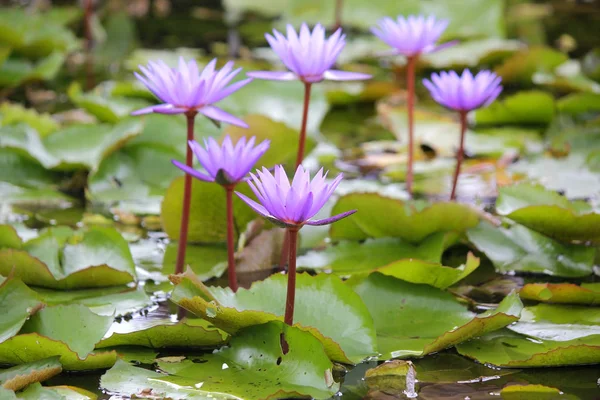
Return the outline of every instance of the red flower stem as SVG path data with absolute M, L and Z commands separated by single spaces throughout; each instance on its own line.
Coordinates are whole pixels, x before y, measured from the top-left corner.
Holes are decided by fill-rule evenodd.
M 333 28 L 335 30 L 336 30 L 341 27 L 342 23 L 342 16 L 343 0 L 336 0 L 335 11 L 335 24 Z
M 238 288 L 235 266 L 235 245 L 234 230 L 233 207 L 233 193 L 234 185 L 228 185 L 224 187 L 226 191 L 227 223 L 227 239 L 228 261 L 228 273 L 229 287 L 235 292 L 237 292 Z
M 284 322 L 292 327 L 293 323 L 294 306 L 295 300 L 296 278 L 296 261 L 297 245 L 298 227 L 294 227 L 286 229 L 289 234 L 289 251 L 288 274 L 288 281 L 286 302 Z
M 94 69 L 93 60 L 92 50 L 93 42 L 92 21 L 93 11 L 93 0 L 86 0 L 84 4 L 84 26 L 85 42 L 86 58 L 85 62 L 86 66 L 86 87 L 88 90 L 93 88 L 94 84 L 94 78 L 93 73 Z
M 408 159 L 406 177 L 406 187 L 409 194 L 412 198 L 413 190 L 413 175 L 414 153 L 414 110 L 415 88 L 415 72 L 416 56 L 407 57 L 406 81 L 408 96 L 407 102 L 408 120 Z
M 467 127 L 467 111 L 460 111 L 460 123 L 461 127 L 460 142 L 458 151 L 456 156 L 457 160 L 455 172 L 454 173 L 453 182 L 450 200 L 455 200 L 456 196 L 456 191 L 458 179 L 464 154 L 464 139 Z
M 300 133 L 299 144 L 296 162 L 296 169 L 302 163 L 305 149 L 306 133 L 308 114 L 310 99 L 311 88 L 312 84 L 310 83 L 304 82 L 305 87 L 304 100 L 303 112 L 301 128 Z
M 188 234 L 188 229 L 190 209 L 192 185 L 192 176 L 185 173 L 184 189 L 182 209 L 182 213 L 179 238 L 177 257 L 175 270 L 175 274 L 179 274 L 183 272 Z M 190 112 L 186 114 L 187 122 L 187 140 L 189 141 L 194 139 L 194 130 L 195 112 Z M 193 165 L 193 154 L 190 146 L 186 144 L 186 165 L 191 168 Z

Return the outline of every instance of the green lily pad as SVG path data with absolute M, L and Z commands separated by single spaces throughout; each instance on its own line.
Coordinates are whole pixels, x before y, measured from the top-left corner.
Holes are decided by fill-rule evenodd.
M 488 107 L 475 111 L 475 121 L 477 125 L 493 125 L 514 124 L 525 125 L 529 124 L 540 125 L 546 125 L 550 123 L 554 117 L 555 112 L 554 99 L 552 95 L 546 92 L 540 91 L 521 91 L 500 101 L 497 101 Z
M 570 399 L 575 400 L 579 397 L 566 395 L 560 390 L 556 388 L 540 385 L 517 385 L 505 386 L 500 392 L 500 395 L 503 400 L 551 400 L 559 398 Z
M 59 357 L 52 357 L 50 358 L 20 365 L 4 370 L 0 371 L 0 386 L 15 391 L 19 390 L 35 382 L 42 382 L 58 374 L 62 371 L 62 365 L 60 364 Z
M 592 93 L 574 93 L 561 98 L 557 102 L 557 108 L 562 113 L 573 114 L 592 113 L 600 111 L 600 94 Z
M 482 64 L 488 64 L 492 61 L 502 60 L 506 58 L 522 48 L 523 44 L 517 40 L 510 40 L 494 38 L 484 38 L 486 39 L 473 40 L 465 42 L 461 42 L 453 46 L 432 53 L 426 54 L 420 57 L 421 62 L 430 67 L 437 69 L 462 69 L 470 67 L 472 68 Z
M 478 226 L 467 231 L 467 236 L 470 242 L 490 259 L 498 272 L 530 272 L 565 277 L 581 277 L 590 275 L 593 271 L 596 248 L 577 245 L 563 244 L 519 224 L 515 224 L 509 227 L 496 227 L 486 222 L 481 222 Z
M 354 289 L 362 298 L 374 319 L 377 332 L 378 349 L 381 354 L 380 359 L 419 357 L 442 350 L 481 335 L 501 328 L 518 320 L 522 305 L 517 294 L 510 294 L 497 308 L 478 315 L 469 312 L 451 295 L 431 286 L 414 284 L 378 273 L 373 273 L 365 280 L 355 285 Z
M 85 357 L 94 350 L 94 346 L 99 342 L 110 327 L 113 321 L 113 316 L 101 316 L 92 312 L 90 309 L 82 305 L 76 305 L 60 305 L 48 307 L 41 310 L 33 316 L 26 322 L 21 330 L 21 334 L 34 333 L 42 335 L 50 339 L 60 341 L 66 344 L 72 351 L 76 352 L 80 359 Z M 69 320 L 78 322 L 74 325 L 64 323 Z
M 38 162 L 27 155 L 20 152 L 20 150 L 4 148 L 0 150 L 0 181 L 24 188 L 21 190 L 28 190 L 26 188 L 33 190 L 45 188 L 48 189 L 56 189 L 61 178 L 57 172 L 47 170 Z
M 129 323 L 122 322 L 113 326 L 111 335 L 98 343 L 96 347 L 101 348 L 120 346 L 142 346 L 152 348 L 171 348 L 216 347 L 223 344 L 228 335 L 211 325 L 206 321 L 198 319 L 187 319 L 174 323 L 170 320 L 158 319 L 152 319 L 144 322 L 136 321 L 133 327 L 128 327 Z
M 315 335 L 324 345 L 328 355 L 332 360 L 348 364 L 357 363 L 375 354 L 375 331 L 372 324 L 372 319 L 359 297 L 336 276 L 322 274 L 313 277 L 306 274 L 297 275 L 294 322 L 296 326 Z M 189 270 L 185 274 L 170 277 L 176 285 L 171 298 L 176 303 L 212 323 L 217 327 L 233 335 L 242 328 L 276 320 L 282 320 L 284 312 L 287 287 L 287 277 L 282 275 L 273 275 L 265 280 L 256 282 L 248 289 L 239 289 L 235 294 L 229 288 L 205 287 Z M 343 333 L 338 327 L 344 326 Z
M 225 190 L 219 185 L 212 182 L 204 182 L 194 179 L 192 186 L 191 204 L 188 235 L 188 242 L 207 243 L 224 242 L 226 238 L 226 221 Z M 172 240 L 178 240 L 181 220 L 184 177 L 182 176 L 173 181 L 167 190 L 161 208 L 161 216 L 164 230 Z M 235 195 L 233 200 L 234 216 L 234 226 L 237 233 L 244 231 L 247 224 L 256 217 L 256 213 Z M 236 190 L 254 199 L 254 196 L 247 184 L 238 184 Z
M 17 103 L 9 103 L 7 102 L 0 105 L 0 126 L 19 124 L 17 123 L 25 123 L 39 132 L 42 137 L 44 137 L 58 130 L 60 126 L 48 113 L 40 113 L 34 109 L 26 108 Z
M 399 260 L 414 260 L 420 262 L 439 263 L 446 246 L 447 235 L 443 233 L 437 233 L 426 238 L 420 243 L 415 245 L 401 240 L 392 238 L 368 239 L 362 243 L 354 241 L 342 241 L 321 251 L 311 251 L 298 257 L 297 264 L 298 269 L 323 270 L 329 270 L 333 273 L 344 276 L 349 276 L 353 274 L 369 272 Z
M 117 356 L 117 351 L 99 351 L 89 354 L 82 359 L 66 344 L 59 340 L 51 339 L 38 333 L 28 333 L 16 335 L 0 344 L 0 363 L 15 365 L 36 361 L 54 356 L 60 356 L 60 360 L 64 370 L 80 371 L 107 368 L 111 366 L 116 362 Z M 93 333 L 94 327 L 86 327 L 91 329 Z
M 0 343 L 17 334 L 28 318 L 39 310 L 45 306 L 36 293 L 30 289 L 18 278 L 9 278 L 0 284 L 0 313 L 3 317 L 0 323 Z
M 411 243 L 419 243 L 428 236 L 438 232 L 462 232 L 476 225 L 479 218 L 477 212 L 469 206 L 456 203 L 437 203 L 430 205 L 419 202 L 408 203 L 404 201 L 387 197 L 374 193 L 352 193 L 339 198 L 331 211 L 331 215 L 354 209 L 360 210 L 357 213 L 330 226 L 330 235 L 332 239 L 362 240 L 367 238 L 396 237 Z
M 44 138 L 44 144 L 48 152 L 61 162 L 55 168 L 68 170 L 80 168 L 86 168 L 93 171 L 97 170 L 102 160 L 121 147 L 129 140 L 141 133 L 143 126 L 141 120 L 129 119 L 113 126 L 105 124 L 86 124 L 72 125 Z
M 600 304 L 600 283 L 593 283 L 587 284 L 583 283 L 580 285 L 569 283 L 552 284 L 550 283 L 530 283 L 523 286 L 520 291 L 520 296 L 524 299 L 550 303 L 568 304 L 596 305 Z
M 255 135 L 257 144 L 268 139 L 270 142 L 269 150 L 254 164 L 256 169 L 261 168 L 263 166 L 270 168 L 278 164 L 294 164 L 296 159 L 299 137 L 298 129 L 289 127 L 283 123 L 274 121 L 266 116 L 252 114 L 246 116 L 245 121 L 249 126 L 249 130 L 231 125 L 225 128 L 223 135 L 230 135 L 234 143 L 238 140 L 243 137 L 249 138 Z M 305 154 L 309 154 L 317 144 L 312 137 L 307 137 L 305 146 Z
M 553 73 L 556 68 L 563 63 L 568 60 L 568 56 L 560 51 L 545 47 L 533 47 L 528 49 L 525 49 L 516 53 L 495 69 L 495 72 L 502 77 L 503 83 L 510 84 L 518 84 L 522 86 L 533 86 L 533 76 L 537 73 Z
M 0 248 L 10 248 L 17 249 L 21 248 L 23 243 L 16 230 L 13 226 L 1 224 L 0 227 Z
M 474 359 L 478 362 L 492 364 L 499 367 L 517 368 L 534 367 L 552 367 L 572 365 L 596 364 L 600 362 L 600 335 L 596 335 L 568 341 L 556 341 L 532 339 L 509 330 L 504 329 L 467 342 L 462 343 L 457 346 L 458 352 L 464 356 Z
M 67 92 L 71 101 L 91 114 L 103 122 L 112 123 L 116 123 L 122 119 L 129 116 L 132 112 L 150 105 L 146 100 L 121 97 L 112 97 L 107 93 L 103 93 L 98 90 L 90 92 L 84 93 L 80 85 L 75 83 L 68 88 Z
M 65 61 L 66 57 L 62 52 L 54 52 L 45 57 L 35 62 L 19 57 L 10 57 L 0 65 L 0 87 L 16 87 L 25 83 L 35 81 L 48 81 L 54 79 L 59 72 Z
M 205 281 L 216 277 L 220 277 L 227 270 L 227 251 L 226 246 L 220 245 L 188 245 L 186 248 L 186 253 L 184 265 L 188 266 L 200 280 Z M 159 272 L 164 275 L 166 280 L 168 280 L 168 275 L 175 273 L 175 269 L 177 254 L 177 243 L 169 243 L 166 248 L 162 268 Z
M 98 399 L 96 395 L 84 389 L 67 386 L 63 386 L 45 387 L 38 383 L 29 386 L 28 388 L 17 394 L 16 399 L 31 400 L 94 400 Z
M 0 274 L 7 275 L 16 265 L 15 276 L 21 278 L 25 283 L 37 286 L 66 289 L 92 287 L 117 286 L 131 282 L 135 277 L 135 266 L 126 241 L 122 237 L 114 228 L 94 227 L 82 232 L 76 232 L 71 235 L 70 230 L 52 228 L 38 237 L 29 241 L 24 245 L 23 250 L 9 249 L 0 249 Z
M 563 341 L 569 341 L 596 335 L 600 337 L 600 309 L 583 306 L 567 305 L 539 304 L 538 305 L 524 308 L 522 313 L 521 320 L 508 328 L 513 331 L 525 335 L 542 340 Z
M 190 360 L 174 363 L 159 362 L 159 368 L 170 375 L 159 374 L 155 372 L 133 367 L 120 361 L 101 378 L 101 387 L 106 390 L 128 396 L 138 394 L 143 390 L 151 389 L 154 396 L 195 399 L 216 398 L 237 398 L 272 399 L 309 396 L 313 398 L 322 399 L 328 398 L 336 392 L 339 385 L 334 383 L 331 375 L 332 365 L 323 350 L 322 344 L 310 334 L 293 327 L 284 326 L 280 323 L 271 322 L 263 325 L 247 327 L 232 339 L 230 346 L 212 354 L 206 355 L 197 364 Z M 283 355 L 280 339 L 282 331 L 289 346 L 289 352 Z M 198 381 L 199 375 L 203 380 Z
M 556 193 L 537 185 L 521 184 L 500 189 L 497 204 L 497 212 L 511 219 L 536 231 L 560 240 L 571 241 L 587 241 L 600 242 L 600 214 L 593 212 L 588 204 L 582 201 L 572 202 Z
M 22 187 L 6 182 L 0 181 L 0 192 L 4 204 L 23 206 L 30 206 L 44 208 L 55 208 L 62 209 L 75 206 L 78 202 L 77 200 L 56 190 L 43 188 L 39 189 Z

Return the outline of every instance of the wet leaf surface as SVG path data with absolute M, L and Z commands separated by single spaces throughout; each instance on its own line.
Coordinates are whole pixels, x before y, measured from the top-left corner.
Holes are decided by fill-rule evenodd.
M 354 289 L 362 298 L 373 317 L 377 333 L 378 349 L 381 354 L 380 359 L 419 357 L 431 353 L 439 351 L 491 331 L 497 330 L 518 320 L 522 306 L 517 294 L 510 295 L 495 309 L 479 315 L 472 314 L 450 294 L 429 286 L 409 283 L 374 272 L 365 280 L 355 285 Z
M 62 366 L 59 361 L 59 357 L 53 357 L 46 359 L 24 364 L 0 371 L 0 386 L 6 389 L 17 391 L 35 382 L 42 382 L 58 374 L 62 371 Z
M 359 297 L 336 276 L 319 275 L 312 277 L 307 274 L 299 274 L 297 278 L 295 311 L 294 316 L 295 326 L 311 333 L 321 340 L 329 357 L 335 361 L 350 364 L 357 363 L 376 353 L 375 332 L 369 313 Z M 282 320 L 284 312 L 287 277 L 282 275 L 273 275 L 265 280 L 253 284 L 250 289 L 240 289 L 234 294 L 229 288 L 206 287 L 188 272 L 183 276 L 171 276 L 176 286 L 172 295 L 172 300 L 197 315 L 206 319 L 227 333 L 234 334 L 242 328 L 276 320 Z M 339 329 L 340 325 L 345 327 L 343 333 Z
M 519 293 L 521 298 L 531 300 L 550 303 L 581 304 L 590 306 L 600 304 L 600 283 L 583 283 L 580 285 L 569 283 L 551 284 L 553 283 L 530 283 L 522 287 Z
M 36 293 L 30 289 L 18 278 L 9 278 L 0 284 L 0 313 L 3 317 L 0 323 L 0 343 L 8 339 L 18 333 L 29 317 L 44 307 L 44 304 Z

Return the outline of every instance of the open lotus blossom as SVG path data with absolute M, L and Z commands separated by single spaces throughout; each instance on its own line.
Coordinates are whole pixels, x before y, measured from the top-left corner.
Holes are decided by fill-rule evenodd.
M 189 145 L 200 164 L 206 172 L 199 171 L 173 159 L 173 164 L 185 172 L 200 180 L 208 182 L 216 182 L 224 186 L 236 184 L 245 178 L 258 160 L 269 148 L 270 142 L 266 140 L 255 146 L 256 137 L 252 137 L 248 140 L 243 136 L 234 146 L 229 135 L 227 135 L 220 146 L 213 137 L 204 140 L 204 148 L 197 141 L 189 141 Z
M 422 83 L 426 86 L 434 100 L 444 106 L 460 112 L 467 112 L 488 105 L 495 100 L 502 91 L 501 78 L 491 71 L 485 70 L 481 71 L 474 77 L 470 70 L 465 69 L 460 77 L 455 71 L 447 72 L 443 71 L 439 74 L 433 73 L 430 80 L 424 79 Z
M 447 46 L 454 44 L 456 42 L 450 42 L 436 47 L 436 42 L 449 24 L 449 20 L 437 20 L 435 16 L 411 15 L 407 17 L 398 16 L 396 20 L 389 17 L 385 17 L 378 22 L 378 26 L 371 28 L 371 32 L 380 39 L 394 49 L 394 53 L 403 55 L 409 57 L 413 57 L 422 54 L 433 52 Z
M 293 319 L 295 299 L 296 259 L 298 231 L 305 225 L 323 225 L 335 222 L 356 212 L 355 209 L 326 219 L 316 220 L 312 219 L 328 200 L 341 181 L 342 174 L 338 175 L 332 182 L 326 183 L 327 173 L 323 174 L 323 168 L 311 180 L 308 172 L 299 164 L 291 184 L 282 166 L 276 166 L 273 175 L 264 166 L 262 171 L 257 170 L 257 175 L 250 173 L 251 179 L 248 183 L 261 204 L 236 191 L 236 194 L 259 214 L 276 224 L 287 228 L 286 232 L 288 243 L 288 280 L 284 322 L 289 325 L 293 325 Z M 283 352 L 287 353 L 287 343 L 283 339 L 282 344 Z
M 324 174 L 322 168 L 311 181 L 309 173 L 301 165 L 297 169 L 291 184 L 282 166 L 276 166 L 273 174 L 263 167 L 262 171 L 258 170 L 256 174 L 250 173 L 251 179 L 248 183 L 261 204 L 236 191 L 237 195 L 259 214 L 279 225 L 289 227 L 300 227 L 304 225 L 323 225 L 331 223 L 353 214 L 356 210 L 349 211 L 329 218 L 317 220 L 311 219 L 325 204 L 339 184 L 343 176 L 339 174 L 330 184 L 326 182 L 327 173 Z
M 233 62 L 229 62 L 220 70 L 215 69 L 217 60 L 213 59 L 201 72 L 195 60 L 186 61 L 181 57 L 177 68 L 171 68 L 162 60 L 154 62 L 150 61 L 146 67 L 140 66 L 141 74 L 136 72 L 135 76 L 159 99 L 165 104 L 147 107 L 134 112 L 133 115 L 139 115 L 153 112 L 167 114 L 175 114 L 200 113 L 211 119 L 224 122 L 243 127 L 248 127 L 245 122 L 213 105 L 249 83 L 252 79 L 244 79 L 227 86 L 236 75 L 240 72 L 241 68 L 233 70 Z
M 259 79 L 276 80 L 300 80 L 307 83 L 316 83 L 325 79 L 339 81 L 371 79 L 371 75 L 359 73 L 336 70 L 332 68 L 345 45 L 345 36 L 340 28 L 326 40 L 325 35 L 325 28 L 318 23 L 311 32 L 307 24 L 303 23 L 298 34 L 291 25 L 287 25 L 287 38 L 277 30 L 273 30 L 273 35 L 265 34 L 266 39 L 275 53 L 289 70 L 288 72 L 276 71 L 258 71 L 248 72 L 248 76 Z

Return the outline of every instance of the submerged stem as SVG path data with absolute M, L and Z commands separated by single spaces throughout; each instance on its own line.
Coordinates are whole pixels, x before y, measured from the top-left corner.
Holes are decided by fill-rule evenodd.
M 228 261 L 228 274 L 229 286 L 235 293 L 238 289 L 238 285 L 235 267 L 235 246 L 234 231 L 233 208 L 233 193 L 234 185 L 224 186 L 226 193 L 227 221 L 227 239 Z
M 296 162 L 296 168 L 302 163 L 304 156 L 306 136 L 307 123 L 311 89 L 312 84 L 306 82 L 304 83 L 305 87 L 304 100 L 302 121 L 301 126 L 299 142 L 297 157 Z
M 86 56 L 85 60 L 86 78 L 86 88 L 89 90 L 93 88 L 95 83 L 94 80 L 94 68 L 92 51 L 93 43 L 92 18 L 93 14 L 93 0 L 86 0 L 84 3 L 84 24 L 85 46 L 85 50 Z
M 454 173 L 453 182 L 450 200 L 455 200 L 456 196 L 456 191 L 458 179 L 459 176 L 464 153 L 464 139 L 466 131 L 467 125 L 467 111 L 460 111 L 460 123 L 461 127 L 460 142 L 458 151 L 456 156 L 457 160 L 455 172 Z
M 407 102 L 408 120 L 408 159 L 406 177 L 406 189 L 411 197 L 413 193 L 413 175 L 414 153 L 414 108 L 415 86 L 415 66 L 417 58 L 415 55 L 407 58 L 406 81 L 408 96 Z
M 288 273 L 288 282 L 284 321 L 287 325 L 293 326 L 294 305 L 295 301 L 296 277 L 296 264 L 297 242 L 298 232 L 299 228 L 294 227 L 286 229 L 289 234 L 289 250 Z
M 185 175 L 181 222 L 175 271 L 176 275 L 182 273 L 185 261 L 185 257 L 188 233 L 189 216 L 190 210 L 192 182 L 192 176 L 186 173 Z M 187 140 L 190 141 L 194 139 L 194 132 L 195 112 L 186 114 L 187 120 Z M 192 169 L 193 164 L 193 154 L 189 144 L 186 148 L 186 165 Z

